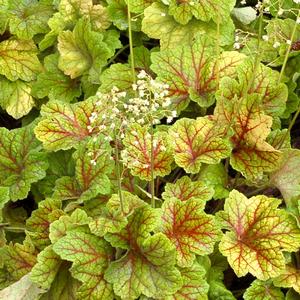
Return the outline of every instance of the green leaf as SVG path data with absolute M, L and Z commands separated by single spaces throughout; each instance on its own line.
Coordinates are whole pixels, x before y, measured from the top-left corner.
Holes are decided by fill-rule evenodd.
M 217 77 L 230 76 L 234 76 L 236 67 L 243 61 L 245 57 L 237 52 L 223 52 L 219 58 L 216 54 L 216 50 L 215 41 L 208 36 L 200 36 L 194 40 L 192 44 L 178 43 L 172 48 L 158 52 L 154 52 L 151 56 L 152 62 L 151 69 L 157 73 L 159 81 L 169 84 L 169 95 L 173 98 L 178 98 L 182 101 L 188 101 L 188 97 L 197 102 L 202 107 L 207 107 L 213 104 L 215 100 L 215 92 L 217 89 Z
M 61 263 L 60 257 L 53 251 L 52 246 L 53 245 L 51 245 L 42 250 L 37 257 L 37 262 L 31 271 L 31 275 L 30 277 L 33 282 L 37 283 L 41 287 L 45 289 L 49 289 L 56 276 L 58 271 L 59 271 Z
M 112 233 L 116 233 L 121 231 L 128 223 L 127 218 L 134 212 L 136 208 L 146 205 L 146 203 L 136 196 L 126 191 L 122 191 L 123 201 L 123 211 L 122 213 L 119 195 L 115 194 L 110 198 L 102 212 L 101 216 L 97 218 L 89 224 L 90 229 L 93 234 L 100 236 L 104 236 L 108 232 Z
M 299 294 L 300 294 L 300 273 L 299 268 L 296 267 L 292 265 L 286 265 L 286 267 L 284 271 L 277 277 L 273 280 L 274 285 L 278 287 L 288 288 L 291 287 Z
M 3 299 L 9 299 L 14 300 L 12 299 L 25 300 L 36 300 L 38 296 L 44 292 L 45 291 L 40 288 L 34 283 L 30 281 L 29 275 L 25 275 L 18 281 L 6 288 L 1 291 L 0 292 L 0 298 Z
M 66 74 L 70 76 L 73 79 L 82 75 L 87 71 L 93 82 L 98 80 L 98 77 L 102 68 L 110 57 L 113 56 L 115 49 L 121 46 L 117 36 L 114 37 L 116 43 L 112 47 L 103 40 L 104 38 L 103 34 L 91 30 L 91 24 L 87 21 L 82 19 L 77 22 L 73 32 L 69 31 L 63 31 L 58 38 L 58 49 L 60 54 L 58 67 Z
M 23 81 L 19 80 L 12 82 L 4 78 L 0 78 L 0 104 L 2 108 L 6 110 L 8 114 L 12 116 L 13 118 L 18 119 L 28 114 L 35 105 L 34 100 L 31 94 L 31 85 Z
M 64 74 L 58 67 L 58 53 L 52 54 L 46 57 L 44 61 L 45 72 L 39 74 L 36 81 L 33 86 L 33 92 L 40 98 L 47 97 L 51 100 L 59 100 L 67 102 L 70 102 L 80 96 L 81 93 L 79 80 L 75 79 L 72 79 Z
M 50 244 L 49 235 L 49 227 L 52 222 L 58 219 L 62 215 L 64 214 L 61 209 L 62 203 L 61 205 L 61 200 L 49 198 L 40 202 L 38 209 L 34 210 L 31 215 L 26 222 L 27 233 L 31 238 L 32 241 L 37 248 L 42 249 Z
M 175 161 L 177 165 L 183 168 L 186 172 L 195 174 L 199 172 L 201 167 L 202 163 L 211 164 L 216 164 L 220 162 L 220 160 L 229 156 L 231 151 L 231 146 L 230 142 L 222 137 L 221 132 L 215 129 L 216 127 L 215 123 L 204 117 L 200 117 L 195 120 L 191 119 L 183 118 L 179 120 L 171 127 L 169 131 L 173 141 L 173 145 L 175 153 Z
M 205 275 L 205 271 L 203 267 L 197 263 L 194 263 L 190 268 L 184 268 L 180 269 L 181 275 L 183 280 L 183 284 L 181 288 L 177 292 L 172 295 L 165 298 L 167 300 L 206 300 L 208 299 L 207 295 L 209 287 L 204 277 Z
M 38 141 L 34 137 L 32 129 L 33 125 L 29 125 L 21 128 L 12 130 L 10 131 L 5 128 L 0 128 L 0 185 L 9 187 L 10 191 L 10 199 L 14 201 L 20 199 L 26 198 L 31 188 L 31 184 L 43 178 L 46 174 L 45 170 L 46 170 L 48 166 L 45 153 L 40 152 Z
M 212 18 L 215 23 L 219 22 L 222 24 L 226 20 L 230 18 L 230 12 L 233 8 L 235 4 L 235 0 L 230 0 L 225 2 L 221 0 L 214 1 L 212 0 L 206 0 L 199 2 L 198 1 L 194 2 L 178 2 L 174 0 L 165 1 L 169 4 L 169 11 L 168 9 L 169 14 L 173 16 L 176 21 L 184 25 L 186 24 L 194 17 L 199 20 L 206 22 L 210 21 Z
M 285 300 L 298 300 L 299 295 L 300 294 L 296 292 L 292 289 L 289 289 L 287 293 L 286 292 L 286 296 Z
M 3 219 L 2 214 L 2 210 L 7 202 L 10 200 L 9 193 L 9 188 L 7 187 L 0 187 L 0 221 L 1 223 Z
M 111 149 L 109 142 L 104 140 L 104 135 L 99 135 L 98 137 L 88 141 L 79 145 L 77 150 L 74 152 L 73 157 L 76 163 L 75 168 L 75 177 L 61 177 L 56 182 L 53 196 L 62 200 L 77 199 L 80 201 L 86 201 L 100 194 L 109 194 L 111 186 L 108 176 L 112 172 L 114 165 L 113 161 L 110 159 Z
M 17 35 L 18 38 L 23 39 L 31 39 L 35 35 L 41 33 L 46 33 L 49 29 L 47 22 L 53 13 L 53 9 L 51 4 L 45 1 L 29 0 L 10 0 L 8 8 L 9 24 L 9 28 L 11 33 Z
M 122 151 L 122 157 L 129 169 L 130 169 L 133 176 L 137 176 L 141 179 L 149 181 L 151 180 L 151 136 L 147 126 L 142 126 L 136 123 L 135 122 L 128 130 L 123 141 L 126 149 Z M 167 176 L 171 171 L 171 165 L 173 161 L 172 154 L 172 150 L 170 146 L 170 141 L 166 132 L 158 132 L 160 131 L 154 133 L 153 138 L 153 174 L 154 178 L 158 176 Z
M 53 247 L 54 251 L 63 259 L 73 262 L 71 270 L 73 277 L 84 283 L 80 288 L 78 293 L 87 295 L 92 299 L 102 299 L 112 300 L 114 299 L 111 285 L 103 278 L 103 273 L 112 257 L 113 252 L 111 247 L 105 240 L 88 233 L 85 233 L 78 230 L 67 232 L 67 235 L 57 241 Z
M 118 260 L 110 263 L 108 268 L 105 273 L 105 278 L 113 284 L 114 290 L 117 295 L 124 299 L 135 299 L 143 294 L 149 297 L 162 297 L 175 293 L 182 285 L 180 273 L 175 267 L 176 257 L 176 252 L 174 247 L 166 236 L 162 233 L 150 234 L 157 225 L 158 215 L 155 210 L 151 209 L 148 205 L 137 209 L 128 219 L 128 224 L 119 234 L 106 234 L 105 237 L 113 246 L 128 249 L 125 255 Z
M 279 168 L 273 172 L 270 176 L 270 183 L 276 186 L 280 191 L 285 200 L 288 201 L 295 197 L 300 196 L 300 169 L 296 167 L 300 164 L 300 150 L 296 149 L 288 149 L 290 150 L 285 150 L 283 154 L 283 158 Z
M 203 166 L 200 171 L 198 178 L 199 181 L 203 182 L 203 184 L 205 184 L 207 188 L 212 188 L 214 191 L 213 198 L 216 199 L 220 199 L 225 198 L 228 196 L 229 192 L 227 188 L 228 182 L 228 175 L 226 172 L 224 165 L 221 162 L 220 164 L 210 165 Z
M 224 211 L 217 214 L 223 225 L 229 231 L 223 236 L 219 246 L 221 253 L 226 256 L 230 265 L 234 270 L 238 277 L 244 276 L 249 272 L 261 280 L 266 280 L 278 276 L 285 269 L 285 260 L 282 251 L 297 251 L 300 245 L 300 232 L 293 217 L 288 214 L 285 210 L 277 208 L 281 201 L 277 199 L 264 196 L 256 196 L 249 199 L 234 189 L 230 194 L 225 203 Z
M 278 288 L 274 287 L 270 281 L 263 282 L 263 281 L 258 280 L 254 280 L 251 284 L 251 285 L 246 291 L 243 296 L 243 299 L 248 300 L 285 300 L 284 295 L 282 291 Z
M 60 150 L 66 150 L 73 147 L 78 148 L 79 142 L 96 133 L 99 133 L 99 126 L 104 122 L 98 118 L 93 124 L 94 128 L 91 130 L 91 123 L 90 119 L 92 112 L 96 112 L 100 114 L 106 109 L 96 105 L 98 98 L 96 97 L 90 97 L 89 99 L 75 104 L 70 104 L 58 101 L 52 101 L 42 106 L 41 112 L 42 118 L 35 129 L 35 133 L 38 139 L 43 142 L 44 149 L 55 151 Z
M 185 202 L 172 198 L 172 199 L 165 201 L 162 206 L 162 222 L 159 228 L 170 240 L 176 248 L 177 252 L 177 262 L 180 267 L 190 267 L 193 263 L 195 259 L 195 254 L 200 255 L 205 255 L 213 252 L 214 244 L 218 240 L 221 233 L 215 222 L 213 217 L 204 213 L 203 208 L 203 203 L 199 202 L 195 199 L 191 199 Z
M 234 145 L 234 148 L 230 160 L 232 167 L 248 179 L 253 181 L 261 178 L 264 172 L 271 172 L 277 168 L 281 157 L 281 153 L 265 141 L 271 131 L 272 121 L 272 117 L 265 114 L 262 109 L 261 100 L 262 100 L 259 94 L 255 93 L 242 98 L 235 98 L 230 101 L 223 98 L 218 100 L 218 101 L 215 111 L 216 122 L 228 126 L 227 130 L 231 127 L 233 131 L 231 139 Z
M 188 24 L 184 25 L 176 22 L 173 17 L 168 15 L 168 7 L 160 3 L 156 2 L 144 10 L 144 17 L 142 23 L 142 31 L 147 34 L 151 38 L 160 39 L 160 44 L 162 49 L 170 48 L 170 49 L 179 45 L 183 45 L 192 44 L 194 38 L 198 35 L 204 35 L 216 38 L 217 34 L 217 25 L 212 21 L 208 23 L 193 19 Z M 234 25 L 231 19 L 228 19 L 228 22 L 221 24 L 220 29 L 219 42 L 221 46 L 232 43 L 232 37 L 234 29 Z
M 165 187 L 165 192 L 161 193 L 164 200 L 168 200 L 169 199 L 174 198 L 178 199 L 182 201 L 195 200 L 199 202 L 199 203 L 203 203 L 203 207 L 205 206 L 205 202 L 211 199 L 213 195 L 214 191 L 211 187 L 207 187 L 202 181 L 193 181 L 187 176 L 183 176 L 174 183 L 167 183 Z
M 37 56 L 38 51 L 33 41 L 27 40 L 10 39 L 0 42 L 0 50 L 1 54 L 0 59 L 0 74 L 6 76 L 9 80 L 14 81 L 21 79 L 25 81 L 30 81 L 35 79 L 37 74 L 41 71 L 41 66 Z

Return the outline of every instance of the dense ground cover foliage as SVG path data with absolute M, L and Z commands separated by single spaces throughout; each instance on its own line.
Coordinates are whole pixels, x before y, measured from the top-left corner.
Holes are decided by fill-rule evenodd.
M 229 0 L 180 1 L 170 0 L 0 0 L 0 257 L 0 299 L 46 300 L 181 299 L 199 300 L 234 299 L 256 300 L 281 299 L 300 300 L 300 118 L 299 90 L 300 60 L 300 0 L 241 1 Z

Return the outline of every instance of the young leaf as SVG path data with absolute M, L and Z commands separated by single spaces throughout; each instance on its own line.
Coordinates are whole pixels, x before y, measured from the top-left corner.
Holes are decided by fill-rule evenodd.
M 24 276 L 18 281 L 6 288 L 1 291 L 0 292 L 0 298 L 3 299 L 9 299 L 28 300 L 36 300 L 44 291 L 36 284 L 31 281 L 30 278 L 29 274 Z
M 14 118 L 18 119 L 28 114 L 34 105 L 35 105 L 34 100 L 31 94 L 31 85 L 23 81 L 19 80 L 12 82 L 4 78 L 0 78 L 0 104 L 2 108 L 6 110 L 6 112 Z
M 0 42 L 0 50 L 1 54 L 0 59 L 0 74 L 6 76 L 9 80 L 14 81 L 18 79 L 21 79 L 25 81 L 30 81 L 35 79 L 37 74 L 41 71 L 41 65 L 37 57 L 38 52 L 36 47 L 33 41 L 27 40 L 10 39 Z
M 49 289 L 59 270 L 61 264 L 61 260 L 59 256 L 53 251 L 52 246 L 53 245 L 50 245 L 40 252 L 38 256 L 37 257 L 37 262 L 33 268 L 32 268 L 30 277 L 33 282 L 37 283 L 41 287 L 45 289 Z
M 26 221 L 27 235 L 31 237 L 32 241 L 37 248 L 42 249 L 50 244 L 49 235 L 49 227 L 52 222 L 58 219 L 64 213 L 61 209 L 61 200 L 49 198 L 40 202 L 38 209 L 34 210 L 31 215 Z
M 177 252 L 177 262 L 180 267 L 190 267 L 193 263 L 195 259 L 195 254 L 200 255 L 210 254 L 213 250 L 215 242 L 217 241 L 221 233 L 215 222 L 213 217 L 204 213 L 203 208 L 203 203 L 199 202 L 195 199 L 191 199 L 185 202 L 172 198 L 172 199 L 165 201 L 162 206 L 162 222 L 159 228 L 161 232 L 162 232 L 169 238 L 176 248 Z
M 141 126 L 136 123 L 130 127 L 125 136 L 123 143 L 125 145 L 126 149 L 122 151 L 122 157 L 133 175 L 148 181 L 151 179 L 151 137 L 147 126 Z M 172 150 L 170 146 L 170 141 L 166 132 L 155 132 L 153 138 L 153 170 L 154 178 L 158 176 L 167 176 L 171 171 L 171 165 L 173 161 L 172 156 Z
M 79 81 L 76 79 L 72 79 L 64 74 L 58 67 L 58 53 L 52 54 L 45 57 L 44 62 L 45 71 L 39 74 L 36 81 L 33 86 L 33 93 L 37 95 L 37 97 L 42 98 L 47 96 L 51 100 L 60 100 L 66 102 L 71 102 L 75 98 L 79 97 L 81 93 Z
M 213 195 L 214 191 L 211 187 L 207 187 L 203 182 L 199 181 L 193 181 L 187 176 L 183 176 L 174 183 L 167 183 L 165 187 L 165 192 L 161 193 L 164 200 L 168 200 L 169 199 L 174 198 L 178 199 L 182 201 L 195 200 L 199 202 L 199 203 L 203 203 L 203 207 L 205 206 L 205 202 L 211 199 Z
M 187 45 L 193 43 L 193 39 L 199 34 L 215 38 L 217 34 L 217 25 L 212 21 L 208 23 L 193 19 L 187 24 L 183 25 L 175 21 L 173 17 L 168 15 L 168 7 L 161 3 L 155 2 L 144 10 L 144 17 L 142 23 L 142 31 L 152 38 L 160 39 L 160 44 L 162 49 L 171 48 L 184 44 Z M 230 18 L 220 26 L 220 33 L 218 42 L 222 45 L 227 45 L 232 43 L 232 34 L 234 30 L 234 24 Z
M 33 125 L 29 125 L 21 128 L 12 130 L 10 131 L 2 127 L 0 129 L 0 185 L 9 187 L 10 191 L 10 198 L 12 201 L 26 198 L 31 187 L 31 184 L 43 178 L 46 174 L 45 170 L 46 170 L 48 166 L 45 153 L 40 153 L 39 144 L 35 138 L 33 132 Z
M 218 58 L 215 51 L 216 49 L 214 40 L 206 36 L 200 36 L 195 39 L 192 44 L 182 46 L 180 42 L 174 47 L 158 52 L 154 52 L 151 56 L 152 62 L 151 69 L 157 73 L 159 81 L 169 84 L 169 96 L 184 99 L 188 103 L 188 97 L 197 102 L 202 107 L 207 107 L 213 104 L 215 100 L 214 94 L 217 88 L 217 76 L 231 76 L 235 73 L 235 69 L 244 59 L 244 55 L 234 52 L 225 52 Z
M 134 212 L 136 208 L 146 205 L 146 203 L 136 196 L 126 191 L 122 191 L 123 199 L 123 207 L 124 211 L 122 213 L 121 208 L 120 199 L 117 194 L 112 195 L 112 196 L 107 203 L 100 217 L 99 217 L 90 223 L 89 226 L 92 233 L 99 236 L 103 236 L 108 232 L 112 233 L 116 233 L 121 231 L 127 224 L 127 218 Z
M 106 234 L 105 237 L 113 246 L 128 249 L 127 253 L 120 259 L 110 263 L 108 268 L 105 273 L 105 279 L 112 283 L 116 294 L 124 299 L 134 299 L 143 294 L 149 297 L 163 297 L 171 294 L 177 291 L 182 285 L 180 273 L 175 267 L 176 253 L 175 249 L 167 237 L 161 233 L 150 235 L 150 233 L 157 225 L 158 217 L 155 211 L 148 206 L 137 208 L 128 219 L 128 224 L 119 234 Z
M 112 257 L 113 252 L 111 247 L 105 240 L 88 233 L 83 232 L 77 229 L 68 232 L 67 235 L 57 241 L 53 247 L 54 251 L 63 259 L 73 262 L 71 270 L 73 277 L 83 282 L 83 286 L 80 289 L 80 293 L 88 294 L 85 296 L 91 299 L 97 299 L 102 295 L 104 299 L 113 300 L 113 294 L 111 285 L 103 278 L 104 271 Z
M 225 2 L 221 0 L 215 1 L 210 0 L 206 0 L 199 2 L 189 2 L 185 3 L 177 2 L 174 0 L 170 0 L 169 3 L 169 11 L 168 9 L 169 14 L 173 16 L 176 21 L 184 25 L 188 23 L 192 19 L 193 15 L 195 18 L 205 22 L 207 22 L 213 19 L 213 21 L 221 23 L 230 18 L 230 13 L 233 8 L 235 4 L 235 0 L 230 0 Z
M 56 181 L 56 183 L 53 196 L 62 200 L 73 199 L 77 199 L 81 201 L 85 201 L 97 196 L 99 194 L 109 194 L 111 185 L 108 176 L 112 171 L 114 163 L 110 158 L 111 148 L 108 141 L 105 141 L 103 135 L 99 135 L 98 137 L 88 141 L 79 145 L 77 150 L 74 152 L 73 157 L 76 163 L 75 168 L 75 175 L 73 178 L 69 177 L 62 177 Z
M 73 79 L 84 74 L 85 72 L 89 72 L 91 79 L 98 80 L 97 76 L 110 57 L 113 56 L 115 49 L 121 46 L 117 36 L 115 38 L 115 45 L 110 45 L 105 42 L 103 34 L 91 30 L 91 24 L 87 20 L 81 19 L 77 22 L 73 31 L 63 31 L 58 38 L 58 49 L 60 54 L 59 63 L 59 68 L 64 71 L 65 74 L 70 76 Z
M 195 174 L 199 172 L 202 163 L 211 164 L 216 164 L 220 162 L 220 160 L 229 156 L 231 151 L 231 145 L 229 141 L 222 137 L 221 133 L 216 130 L 216 126 L 214 122 L 201 117 L 195 120 L 184 118 L 182 118 L 175 123 L 170 129 L 170 134 L 173 140 L 175 155 L 175 161 L 177 165 L 183 168 L 186 172 Z
M 98 118 L 92 125 L 96 128 L 91 131 L 89 129 L 91 125 L 90 119 L 92 112 L 98 112 L 99 115 L 105 108 L 96 105 L 97 97 L 90 97 L 89 99 L 75 104 L 70 104 L 57 101 L 53 101 L 49 102 L 45 105 L 43 105 L 41 111 L 42 119 L 35 128 L 35 133 L 38 139 L 43 142 L 44 148 L 48 150 L 56 151 L 61 149 L 66 150 L 74 147 L 78 147 L 79 142 L 100 131 L 96 129 L 104 122 Z
M 256 196 L 249 199 L 234 189 L 226 200 L 224 210 L 217 214 L 219 219 L 225 228 L 229 231 L 223 236 L 219 246 L 221 253 L 227 257 L 229 263 L 239 277 L 246 275 L 249 272 L 261 280 L 266 280 L 278 276 L 285 269 L 285 261 L 282 251 L 297 251 L 300 245 L 300 231 L 293 217 L 288 214 L 285 210 L 277 208 L 281 201 L 274 198 L 269 198 L 265 196 Z
M 289 288 L 287 287 L 292 287 L 296 292 L 300 294 L 300 272 L 299 268 L 296 267 L 291 265 L 286 265 L 286 267 L 284 271 L 277 277 L 273 280 L 274 285 L 278 287 Z
M 26 40 L 30 39 L 35 35 L 39 33 L 46 33 L 49 28 L 47 23 L 49 19 L 53 13 L 53 9 L 51 4 L 45 1 L 29 0 L 11 0 L 8 7 L 9 27 L 11 33 L 17 35 L 18 38 Z
M 208 299 L 207 295 L 209 287 L 205 279 L 205 271 L 203 267 L 197 263 L 194 263 L 190 268 L 184 268 L 180 269 L 181 275 L 183 280 L 183 284 L 181 288 L 177 292 L 172 295 L 165 298 L 167 300 L 206 300 Z
M 300 150 L 296 149 L 288 149 L 290 150 L 285 150 L 283 154 L 283 158 L 279 168 L 273 172 L 270 176 L 270 183 L 276 186 L 280 191 L 285 200 L 288 201 L 295 197 L 300 196 L 300 168 L 295 167 L 300 165 Z
M 251 285 L 246 291 L 243 296 L 243 299 L 248 300 L 284 300 L 285 298 L 283 292 L 278 288 L 274 287 L 270 281 L 268 281 L 264 282 L 256 279 L 251 284 Z

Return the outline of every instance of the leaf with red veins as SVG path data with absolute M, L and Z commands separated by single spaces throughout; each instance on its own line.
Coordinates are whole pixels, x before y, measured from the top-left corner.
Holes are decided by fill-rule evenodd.
M 147 126 L 141 126 L 138 124 L 133 124 L 128 130 L 123 141 L 123 143 L 126 149 L 122 151 L 122 157 L 124 162 L 131 171 L 133 176 L 138 176 L 140 179 L 150 181 L 151 179 L 151 137 Z M 167 176 L 171 171 L 171 165 L 173 161 L 173 153 L 170 144 L 170 140 L 166 132 L 155 132 L 153 136 L 153 172 L 154 178 L 158 176 Z
M 200 203 L 203 203 L 203 207 L 207 201 L 211 199 L 214 193 L 213 188 L 209 187 L 200 181 L 193 181 L 187 176 L 183 176 L 174 183 L 167 183 L 165 187 L 165 192 L 161 193 L 164 200 L 168 200 L 169 199 L 174 198 L 178 199 L 182 201 L 187 201 L 191 199 L 196 200 Z
M 105 140 L 103 135 L 98 135 L 97 138 L 91 139 L 79 145 L 73 155 L 75 162 L 75 176 L 71 177 L 65 176 L 58 179 L 56 183 L 53 196 L 62 200 L 77 199 L 81 201 L 86 201 L 100 194 L 109 194 L 111 185 L 108 176 L 112 172 L 114 165 L 113 161 L 110 159 L 111 149 L 109 142 Z
M 277 150 L 266 141 L 267 136 L 271 133 L 272 117 L 265 115 L 261 108 L 261 97 L 257 94 L 253 94 L 241 99 L 236 98 L 230 102 L 229 102 L 224 98 L 218 100 L 214 115 L 216 122 L 221 123 L 232 129 L 233 133 L 231 137 L 234 147 L 230 160 L 232 167 L 238 171 L 249 180 L 254 180 L 261 177 L 264 172 L 270 172 L 277 168 L 281 157 L 281 152 Z
M 211 164 L 216 164 L 220 162 L 220 160 L 229 156 L 231 152 L 231 143 L 225 138 L 222 135 L 216 128 L 216 124 L 204 117 L 201 117 L 195 120 L 191 119 L 183 118 L 179 120 L 171 127 L 169 132 L 172 138 L 175 155 L 175 161 L 177 165 L 183 168 L 186 172 L 195 174 L 199 172 L 202 163 Z
M 152 53 L 151 58 L 152 62 L 151 69 L 158 75 L 157 79 L 162 82 L 166 83 L 170 86 L 169 90 L 169 94 L 173 101 L 177 102 L 178 97 L 183 108 L 189 101 L 189 98 L 196 102 L 202 107 L 208 107 L 214 103 L 215 96 L 214 95 L 217 89 L 217 77 L 230 76 L 234 74 L 236 66 L 244 60 L 245 56 L 236 52 L 225 52 L 217 59 L 216 53 L 215 42 L 207 36 L 198 36 L 194 42 L 186 46 L 179 45 L 176 47 L 157 52 Z M 187 103 L 184 105 L 182 104 L 182 100 Z
M 177 292 L 172 295 L 165 298 L 167 300 L 208 300 L 207 293 L 208 295 L 209 286 L 205 279 L 205 270 L 202 266 L 195 262 L 191 267 L 187 268 L 181 268 L 180 270 L 183 281 L 183 285 Z
M 176 248 L 177 252 L 177 262 L 180 267 L 190 267 L 193 263 L 195 259 L 195 255 L 205 255 L 213 252 L 215 242 L 219 239 L 221 232 L 214 220 L 214 217 L 204 213 L 203 208 L 203 204 L 198 202 L 197 200 L 189 200 L 185 202 L 173 198 L 164 202 L 162 206 L 162 222 L 159 229 L 162 232 L 169 238 Z
M 229 77 L 223 78 L 220 82 L 220 86 L 219 90 L 216 94 L 216 98 L 219 99 L 224 97 L 229 103 L 236 95 L 239 99 L 247 94 L 257 93 L 261 98 L 261 109 L 268 115 L 273 116 L 280 116 L 285 111 L 286 103 L 288 96 L 288 87 L 283 83 L 278 84 L 279 74 L 278 72 L 260 63 L 255 73 L 254 81 L 253 78 L 253 70 L 254 68 L 252 60 L 245 60 L 244 62 L 237 66 L 235 77 Z M 248 90 L 249 83 L 253 80 L 250 88 Z
M 296 223 L 295 219 L 284 210 L 277 208 L 281 201 L 277 199 L 264 196 L 256 196 L 249 199 L 239 192 L 234 189 L 225 202 L 224 211 L 218 212 L 217 216 L 224 229 L 229 230 L 223 236 L 219 245 L 219 248 L 222 254 L 227 257 L 229 263 L 239 278 L 249 273 L 261 280 L 266 280 L 280 275 L 285 270 L 285 259 L 282 251 L 297 251 L 300 245 L 300 231 Z
M 45 200 L 40 202 L 39 201 L 39 205 L 38 209 L 34 210 L 29 218 L 27 219 L 26 224 L 27 234 L 31 239 L 34 245 L 40 250 L 44 248 L 50 244 L 49 235 L 49 228 L 51 223 L 60 218 L 65 213 L 61 209 L 61 200 L 49 198 Z
M 286 267 L 284 271 L 282 272 L 280 276 L 276 277 L 273 281 L 274 285 L 278 287 L 289 288 L 291 288 L 292 287 L 296 292 L 300 294 L 300 269 L 292 265 L 286 265 Z
M 90 299 L 100 299 L 98 295 L 103 295 L 103 299 L 114 300 L 112 286 L 103 278 L 104 272 L 113 256 L 113 249 L 105 240 L 88 233 L 83 232 L 78 229 L 74 229 L 73 231 L 69 231 L 66 235 L 60 239 L 53 245 L 53 249 L 61 258 L 73 262 L 71 272 L 73 277 L 83 282 L 83 286 L 80 287 L 79 292 L 86 295 Z
M 167 237 L 161 233 L 151 234 L 156 227 L 159 221 L 159 213 L 147 205 L 136 209 L 129 217 L 127 226 L 119 233 L 105 235 L 105 239 L 109 241 L 113 246 L 128 250 L 124 256 L 118 260 L 110 263 L 105 275 L 105 279 L 113 284 L 114 292 L 119 296 L 125 299 L 137 299 L 142 293 L 148 297 L 164 297 L 177 291 L 182 285 L 180 273 L 175 266 L 176 262 L 176 250 Z
M 99 126 L 103 124 L 104 120 L 100 117 L 106 109 L 103 105 L 95 105 L 99 99 L 96 97 L 91 97 L 84 101 L 73 104 L 57 101 L 51 101 L 42 106 L 41 112 L 42 118 L 35 129 L 35 133 L 38 139 L 43 142 L 44 148 L 48 150 L 56 151 L 61 149 L 65 150 L 78 147 L 80 141 L 84 140 L 88 137 L 99 133 L 100 131 Z M 90 118 L 93 112 L 99 116 L 92 124 Z

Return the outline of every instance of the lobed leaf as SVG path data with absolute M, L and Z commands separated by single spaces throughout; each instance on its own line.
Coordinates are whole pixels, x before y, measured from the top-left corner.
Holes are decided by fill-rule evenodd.
M 279 289 L 273 286 L 271 282 L 269 281 L 264 282 L 256 279 L 252 282 L 250 286 L 246 291 L 243 296 L 243 299 L 248 300 L 281 300 L 285 299 L 284 296 L 283 292 Z
M 292 265 L 288 265 L 290 264 L 286 265 L 285 270 L 277 277 L 273 280 L 274 285 L 278 287 L 288 288 L 291 287 L 299 294 L 300 294 L 300 272 L 298 268 Z
M 245 275 L 249 272 L 261 280 L 266 280 L 277 276 L 281 274 L 285 267 L 285 261 L 282 251 L 297 251 L 300 245 L 300 232 L 295 220 L 285 210 L 277 208 L 281 200 L 264 196 L 256 196 L 249 199 L 234 189 L 230 194 L 225 203 L 224 211 L 217 213 L 218 218 L 226 229 L 229 230 L 222 238 L 219 247 L 221 253 L 227 257 L 229 263 L 239 277 Z

